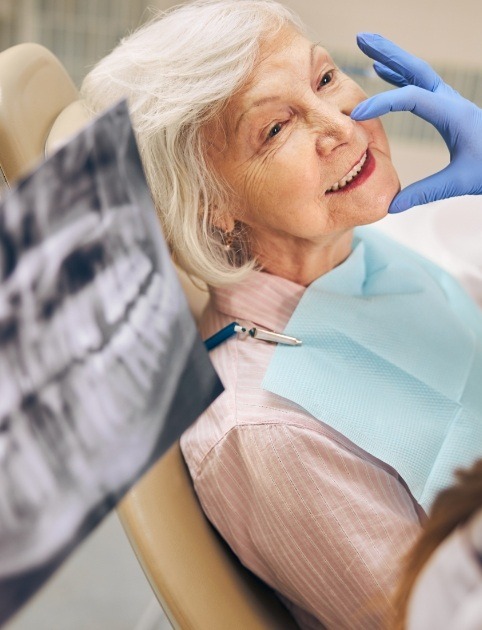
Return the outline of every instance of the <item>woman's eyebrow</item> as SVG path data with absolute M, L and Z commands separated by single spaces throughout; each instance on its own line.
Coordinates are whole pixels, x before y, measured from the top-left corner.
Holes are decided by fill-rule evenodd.
M 264 97 L 260 99 L 249 105 L 247 109 L 243 111 L 243 112 L 239 117 L 236 123 L 235 128 L 235 134 L 237 134 L 240 124 L 244 116 L 252 109 L 260 106 L 270 102 L 274 102 L 280 100 L 280 96 L 267 96 L 269 97 Z
M 315 52 L 317 48 L 320 48 L 320 44 L 318 43 L 314 43 L 311 45 L 310 54 L 310 66 L 312 69 L 314 64 L 315 58 L 314 60 L 315 54 Z
M 250 105 L 239 117 L 236 123 L 235 128 L 235 134 L 237 134 L 241 121 L 246 114 L 254 107 L 258 107 L 267 103 L 276 101 L 281 100 L 279 96 L 275 95 L 276 96 L 269 96 L 259 99 Z M 314 63 L 314 57 L 316 49 L 319 48 L 319 44 L 315 43 L 310 46 L 310 67 L 312 70 Z

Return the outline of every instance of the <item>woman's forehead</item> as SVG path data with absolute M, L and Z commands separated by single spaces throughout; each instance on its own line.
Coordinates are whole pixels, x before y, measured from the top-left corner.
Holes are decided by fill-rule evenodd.
M 259 57 L 251 74 L 243 86 L 234 96 L 231 100 L 229 110 L 247 106 L 270 97 L 273 88 L 278 85 L 287 87 L 286 81 L 292 79 L 306 80 L 310 77 L 316 58 L 320 56 L 329 57 L 327 51 L 319 45 L 312 42 L 303 35 L 293 29 L 287 30 L 276 37 L 263 43 L 260 49 Z
M 313 46 L 312 42 L 302 34 L 292 28 L 285 28 L 274 37 L 266 39 L 261 43 L 257 61 L 250 76 L 247 81 L 241 93 L 246 93 L 263 78 L 265 73 L 283 70 L 288 64 L 293 67 L 300 68 L 308 62 L 310 58 L 310 52 Z

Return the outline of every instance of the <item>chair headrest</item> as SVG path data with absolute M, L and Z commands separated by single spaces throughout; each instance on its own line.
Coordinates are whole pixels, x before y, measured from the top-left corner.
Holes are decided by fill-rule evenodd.
M 54 121 L 47 136 L 45 144 L 45 155 L 48 156 L 65 143 L 72 136 L 84 126 L 88 122 L 90 117 L 86 109 L 83 104 L 82 100 L 78 99 L 69 104 L 62 110 Z
M 0 52 L 0 163 L 6 179 L 10 184 L 29 171 L 44 155 L 46 139 L 56 119 L 63 110 L 79 98 L 78 90 L 67 72 L 56 56 L 43 46 L 33 43 L 22 43 Z

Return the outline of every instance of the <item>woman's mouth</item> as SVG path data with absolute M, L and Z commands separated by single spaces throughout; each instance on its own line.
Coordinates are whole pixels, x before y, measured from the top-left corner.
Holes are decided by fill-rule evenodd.
M 347 174 L 327 190 L 326 193 L 333 193 L 340 192 L 351 189 L 355 186 L 359 185 L 365 181 L 373 171 L 375 167 L 375 161 L 371 153 L 367 149 L 360 159 Z

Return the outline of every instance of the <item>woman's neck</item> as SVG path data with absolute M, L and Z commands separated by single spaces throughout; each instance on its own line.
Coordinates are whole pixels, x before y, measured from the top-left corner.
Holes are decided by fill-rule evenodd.
M 303 286 L 307 286 L 319 277 L 327 273 L 347 259 L 351 252 L 352 248 L 353 231 L 350 230 L 339 235 L 331 237 L 326 242 L 314 244 L 310 242 L 296 243 L 296 247 L 290 247 L 285 243 L 279 244 L 274 240 L 268 248 L 264 243 L 263 252 L 256 257 L 264 271 L 284 278 Z

